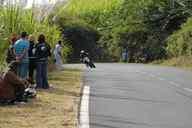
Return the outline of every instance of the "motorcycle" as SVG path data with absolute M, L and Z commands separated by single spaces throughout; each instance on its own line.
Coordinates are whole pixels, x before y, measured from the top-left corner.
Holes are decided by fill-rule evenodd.
M 96 68 L 96 67 L 93 62 L 93 61 L 88 58 L 90 57 L 85 56 L 82 60 L 83 63 L 88 67 L 92 68 Z

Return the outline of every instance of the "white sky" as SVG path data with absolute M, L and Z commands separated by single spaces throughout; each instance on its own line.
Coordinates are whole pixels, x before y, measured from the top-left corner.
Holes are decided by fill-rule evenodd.
M 54 3 L 58 0 L 32 0 L 28 0 L 27 7 L 31 7 L 33 3 L 33 1 L 35 2 L 35 4 L 43 5 L 46 4 Z
M 34 3 L 41 4 L 47 4 L 51 2 L 55 2 L 56 0 L 28 0 L 28 4 L 32 4 L 33 2 L 34 1 L 36 2 Z
M 65 1 L 63 0 L 16 0 L 18 2 L 25 6 L 25 8 L 29 8 L 32 7 L 33 3 L 35 3 L 37 5 L 43 5 L 50 4 L 54 4 L 58 1 Z M 9 0 L 7 1 L 5 1 L 5 3 L 8 2 L 8 1 L 14 4 L 15 2 L 15 0 Z

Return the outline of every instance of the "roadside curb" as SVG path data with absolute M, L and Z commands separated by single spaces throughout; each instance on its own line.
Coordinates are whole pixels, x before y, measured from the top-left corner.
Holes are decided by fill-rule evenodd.
M 78 109 L 78 116 L 77 114 L 78 119 L 77 128 L 89 128 L 89 106 L 90 86 L 86 86 L 85 77 L 83 74 L 83 78 L 81 84 L 81 95 L 79 104 Z

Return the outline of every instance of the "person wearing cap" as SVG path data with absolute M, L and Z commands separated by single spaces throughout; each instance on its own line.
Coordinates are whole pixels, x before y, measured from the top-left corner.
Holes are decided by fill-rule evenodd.
M 28 75 L 28 70 L 29 60 L 28 56 L 29 42 L 27 39 L 28 35 L 27 36 L 27 32 L 22 32 L 21 35 L 20 39 L 16 41 L 16 44 L 15 42 L 14 46 L 16 57 L 16 62 L 18 63 L 17 74 L 21 79 L 27 79 Z

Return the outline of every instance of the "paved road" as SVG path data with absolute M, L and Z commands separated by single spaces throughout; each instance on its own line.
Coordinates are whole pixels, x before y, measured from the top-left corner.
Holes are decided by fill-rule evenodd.
M 89 99 L 90 111 L 89 115 L 90 119 L 90 128 L 192 128 L 192 72 L 190 72 L 174 68 L 168 67 L 162 67 L 145 65 L 133 64 L 96 64 L 97 69 L 93 70 L 85 70 L 85 85 L 90 86 L 90 101 Z

